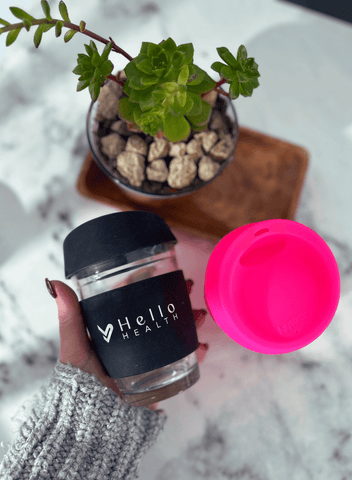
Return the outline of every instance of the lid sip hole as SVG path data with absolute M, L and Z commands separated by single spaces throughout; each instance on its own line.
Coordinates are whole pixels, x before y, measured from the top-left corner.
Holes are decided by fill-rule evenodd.
M 258 236 L 264 233 L 269 232 L 269 229 L 268 228 L 264 228 L 260 230 L 255 233 L 254 236 Z

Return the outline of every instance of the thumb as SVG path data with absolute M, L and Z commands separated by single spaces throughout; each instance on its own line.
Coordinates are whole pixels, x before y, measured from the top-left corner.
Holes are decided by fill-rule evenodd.
M 80 368 L 84 368 L 92 353 L 92 350 L 82 315 L 77 295 L 71 288 L 61 281 L 51 281 L 52 286 L 56 294 L 56 301 L 58 310 L 60 341 L 60 361 L 65 364 L 69 362 Z

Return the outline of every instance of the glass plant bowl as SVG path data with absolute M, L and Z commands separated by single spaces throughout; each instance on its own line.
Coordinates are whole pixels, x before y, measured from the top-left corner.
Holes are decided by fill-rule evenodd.
M 238 122 L 236 112 L 232 101 L 226 97 L 222 95 L 219 101 L 219 94 L 217 102 L 212 111 L 212 115 L 215 110 L 221 111 L 217 107 L 220 102 L 220 107 L 225 115 L 226 122 L 234 143 L 234 149 L 227 159 L 220 163 L 221 167 L 216 175 L 211 179 L 207 181 L 201 180 L 197 175 L 190 186 L 178 190 L 170 187 L 165 181 L 164 183 L 144 180 L 141 187 L 132 186 L 125 177 L 121 174 L 104 153 L 102 153 L 100 146 L 100 138 L 112 132 L 106 130 L 102 136 L 102 124 L 97 118 L 97 113 L 99 101 L 92 102 L 88 112 L 86 126 L 89 145 L 95 162 L 98 166 L 116 185 L 122 189 L 124 194 L 131 199 L 140 203 L 147 203 L 152 200 L 156 203 L 170 199 L 174 199 L 188 195 L 202 188 L 212 182 L 224 171 L 227 166 L 233 159 L 238 138 L 239 130 Z M 153 141 L 153 137 L 138 132 L 133 134 L 141 135 L 144 140 L 149 144 Z M 191 132 L 188 142 L 191 140 L 196 132 Z M 165 159 L 167 164 L 171 161 L 171 157 Z M 152 191 L 156 184 L 159 191 Z M 117 117 L 110 122 L 112 123 L 120 119 Z

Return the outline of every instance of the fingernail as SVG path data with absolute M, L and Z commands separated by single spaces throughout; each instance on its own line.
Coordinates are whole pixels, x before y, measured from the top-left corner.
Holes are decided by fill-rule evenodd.
M 203 343 L 199 342 L 199 347 L 203 350 L 208 350 L 209 348 L 209 344 L 207 343 Z
M 45 278 L 45 281 L 47 289 L 50 295 L 54 298 L 58 297 L 57 296 L 57 294 L 54 289 L 51 283 L 48 279 L 49 278 Z

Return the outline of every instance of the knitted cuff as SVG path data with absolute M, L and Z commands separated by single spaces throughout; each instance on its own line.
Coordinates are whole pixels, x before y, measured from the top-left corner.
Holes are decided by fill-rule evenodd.
M 42 389 L 40 400 L 20 429 L 20 433 L 5 456 L 2 472 L 9 475 L 12 480 L 23 478 L 34 479 L 74 479 L 82 478 L 96 480 L 100 478 L 127 480 L 136 478 L 141 458 L 156 441 L 158 435 L 163 428 L 167 418 L 160 410 L 156 412 L 144 407 L 133 407 L 124 403 L 112 390 L 103 386 L 97 378 L 69 364 L 65 365 L 58 361 L 48 385 Z

